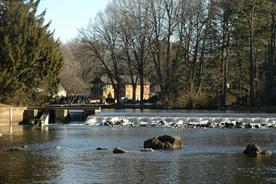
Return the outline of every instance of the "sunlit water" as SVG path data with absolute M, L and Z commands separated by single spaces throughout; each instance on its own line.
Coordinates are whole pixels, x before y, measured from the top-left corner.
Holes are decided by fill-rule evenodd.
M 26 145 L 30 146 L 26 151 L 12 152 L 0 152 L 0 183 L 122 183 L 211 183 L 248 183 L 252 184 L 269 183 L 276 183 L 276 156 L 248 157 L 241 153 L 248 144 L 256 143 L 276 153 L 276 129 L 272 128 L 264 129 L 221 129 L 215 128 L 199 129 L 185 129 L 137 127 L 110 127 L 86 125 L 74 121 L 74 124 L 64 125 L 51 125 L 43 129 L 35 128 L 27 128 L 22 135 L 0 137 L 1 147 Z M 181 150 L 171 151 L 139 152 L 145 139 L 158 135 L 178 135 L 183 138 L 184 146 Z M 130 151 L 125 154 L 112 154 L 112 149 L 118 146 L 125 148 Z M 128 113 L 105 113 L 101 116 L 108 116 L 129 117 Z M 107 147 L 109 151 L 97 151 L 96 147 Z M 146 115 L 138 115 L 150 117 L 150 112 Z M 259 114 L 251 115 L 256 118 Z M 197 117 L 203 115 L 199 113 Z

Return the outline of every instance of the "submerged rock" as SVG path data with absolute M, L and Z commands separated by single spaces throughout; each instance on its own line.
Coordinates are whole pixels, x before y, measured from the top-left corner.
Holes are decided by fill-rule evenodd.
M 28 145 L 22 145 L 21 148 L 26 149 L 28 148 Z
M 108 150 L 108 148 L 105 148 L 100 147 L 96 148 L 96 150 Z
M 9 152 L 15 152 L 26 151 L 26 148 L 28 147 L 24 147 L 20 146 L 22 147 L 14 147 L 4 148 L 0 149 L 0 151 Z
M 238 120 L 235 125 L 235 128 L 244 128 L 244 126 L 242 122 L 238 122 Z
M 153 152 L 155 150 L 151 148 L 143 148 L 139 151 L 144 152 Z
M 272 155 L 272 151 L 270 150 L 263 150 L 261 154 L 263 155 L 267 155 L 268 156 Z
M 234 128 L 235 124 L 233 123 L 226 122 L 225 124 L 225 128 Z
M 111 126 L 112 124 L 113 123 L 109 121 L 105 121 L 104 123 L 103 121 L 103 126 Z
M 117 147 L 113 149 L 113 152 L 114 154 L 127 153 L 128 151 L 122 148 L 118 147 Z
M 251 156 L 266 155 L 272 155 L 272 151 L 268 150 L 262 150 L 260 146 L 256 144 L 249 144 L 251 145 L 247 145 L 246 149 L 242 152 L 245 154 Z
M 276 124 L 271 124 L 270 123 L 269 128 L 276 128 Z
M 219 128 L 224 128 L 225 127 L 225 123 L 223 122 L 219 122 L 217 126 Z
M 182 141 L 181 137 L 177 136 L 162 135 L 164 136 L 155 137 L 148 139 L 145 141 L 144 142 L 144 148 L 151 148 L 155 150 L 156 149 L 165 149 L 169 150 L 180 149 L 182 146 Z
M 260 125 L 256 124 L 254 127 L 257 129 L 260 128 Z
M 247 123 L 246 125 L 245 123 L 245 128 L 253 128 L 251 124 Z
M 206 124 L 206 127 L 211 128 L 215 128 L 217 125 L 215 123 L 209 122 Z

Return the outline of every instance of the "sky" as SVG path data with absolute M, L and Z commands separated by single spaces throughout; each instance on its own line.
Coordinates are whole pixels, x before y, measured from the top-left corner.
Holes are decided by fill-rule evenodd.
M 60 39 L 63 44 L 69 41 L 78 36 L 78 30 L 87 26 L 90 20 L 93 20 L 99 11 L 103 11 L 107 5 L 111 0 L 41 0 L 39 6 L 38 12 L 41 12 L 46 9 L 45 21 L 46 23 L 51 20 L 50 30 L 55 30 L 54 37 Z

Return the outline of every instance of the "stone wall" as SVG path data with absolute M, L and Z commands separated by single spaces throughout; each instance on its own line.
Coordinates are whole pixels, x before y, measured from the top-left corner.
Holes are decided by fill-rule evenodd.
M 9 124 L 10 108 L 8 107 L 0 107 L 0 133 L 4 134 L 8 134 L 9 130 Z M 17 108 L 12 108 L 12 110 L 13 118 L 12 116 L 13 122 L 12 120 L 13 128 L 13 133 L 21 132 L 23 127 L 22 126 L 18 126 L 18 123 L 22 121 L 23 119 L 24 110 L 27 108 L 23 107 L 19 107 Z

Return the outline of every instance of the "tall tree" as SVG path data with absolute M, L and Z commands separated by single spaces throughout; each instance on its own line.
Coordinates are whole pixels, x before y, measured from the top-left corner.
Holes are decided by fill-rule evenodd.
M 118 103 L 120 103 L 121 93 L 121 81 L 120 70 L 121 61 L 118 54 L 118 42 L 119 36 L 117 30 L 117 26 L 118 22 L 114 18 L 115 13 L 114 5 L 110 4 L 104 14 L 103 12 L 99 13 L 97 17 L 97 21 L 94 25 L 90 24 L 87 28 L 81 31 L 81 39 L 84 48 L 91 56 L 99 61 L 103 67 L 107 75 L 111 82 L 115 92 L 115 97 Z
M 29 102 L 36 99 L 37 89 L 43 87 L 46 93 L 52 94 L 56 91 L 59 82 L 58 75 L 63 62 L 62 56 L 59 50 L 59 45 L 58 41 L 55 41 L 52 33 L 48 31 L 49 23 L 44 25 L 44 19 L 45 11 L 38 15 L 37 14 L 37 9 L 39 4 L 39 0 L 36 1 L 32 0 L 28 1 L 18 0 L 11 1 L 5 0 L 0 0 L 0 17 L 1 15 L 0 24 L 0 75 L 1 95 L 0 101 L 6 103 L 16 103 Z

